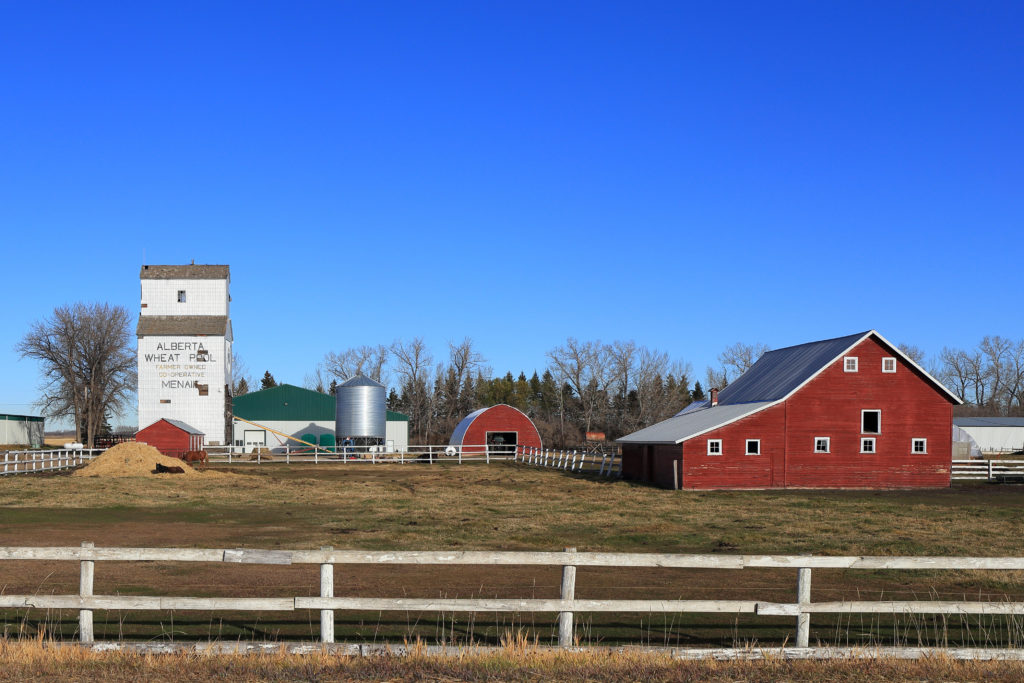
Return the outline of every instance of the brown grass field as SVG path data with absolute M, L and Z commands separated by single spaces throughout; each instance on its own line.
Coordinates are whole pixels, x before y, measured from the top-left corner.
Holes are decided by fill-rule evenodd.
M 426 465 L 273 465 L 215 468 L 232 476 L 176 478 L 86 478 L 61 475 L 0 478 L 0 545 L 78 545 L 85 539 L 104 546 L 303 548 L 412 549 L 606 550 L 636 552 L 915 555 L 1020 555 L 1024 487 L 979 485 L 928 491 L 830 491 L 677 492 L 508 464 Z M 96 563 L 96 594 L 289 596 L 318 594 L 318 569 L 314 566 L 192 565 L 177 563 Z M 337 566 L 335 594 L 422 597 L 554 597 L 558 595 L 559 568 Z M 680 615 L 578 615 L 578 640 L 590 645 L 743 646 L 780 645 L 792 638 L 792 619 L 688 614 Z M 578 598 L 748 598 L 791 601 L 796 590 L 794 570 L 654 570 L 580 569 L 577 580 Z M 96 613 L 96 638 L 143 640 L 315 640 L 318 634 L 316 614 Z M 511 632 L 523 632 L 543 645 L 554 642 L 554 615 L 338 614 L 337 639 L 357 642 L 498 643 Z M 1022 576 L 1014 572 L 814 571 L 813 599 L 1023 599 Z M 1012 620 L 890 619 L 822 616 L 812 620 L 812 644 L 1023 646 L 1024 626 Z M 76 593 L 77 563 L 0 562 L 0 591 L 7 593 Z M 75 638 L 76 613 L 2 611 L 0 623 L 9 637 Z M 662 679 L 674 680 L 672 663 Z
M 772 657 L 762 661 L 675 660 L 660 654 L 609 651 L 565 652 L 542 651 L 515 642 L 496 652 L 481 653 L 468 649 L 444 656 L 418 653 L 414 646 L 408 656 L 347 657 L 320 653 L 293 655 L 277 652 L 254 655 L 198 655 L 190 653 L 147 655 L 130 652 L 98 652 L 74 648 L 55 648 L 41 640 L 0 641 L 0 681 L 172 681 L 177 682 L 219 680 L 242 681 L 352 681 L 356 680 L 477 681 L 606 681 L 610 682 L 743 681 L 748 683 L 858 681 L 962 681 L 1015 682 L 1024 678 L 1024 666 L 1021 662 L 957 661 L 942 657 L 913 661 L 884 659 L 815 661 L 787 661 Z

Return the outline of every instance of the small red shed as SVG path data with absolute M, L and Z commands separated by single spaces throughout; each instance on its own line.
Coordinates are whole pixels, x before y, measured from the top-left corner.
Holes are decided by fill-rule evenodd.
M 162 418 L 136 433 L 136 441 L 150 445 L 156 448 L 165 455 L 173 457 L 182 457 L 187 451 L 198 451 L 203 449 L 205 434 L 185 423 L 178 420 Z
M 765 353 L 751 368 L 721 391 L 711 390 L 711 399 L 692 404 L 673 417 L 622 438 L 622 473 L 625 478 L 649 481 L 667 488 L 707 489 L 746 488 L 870 488 L 949 487 L 951 479 L 952 408 L 963 401 L 874 330 L 863 333 L 789 347 Z
M 462 453 L 485 453 L 484 445 L 491 454 L 512 454 L 517 447 L 541 448 L 542 442 L 538 430 L 530 418 L 519 410 L 509 405 L 501 404 L 471 412 L 456 427 L 449 441 L 450 445 L 463 448 Z

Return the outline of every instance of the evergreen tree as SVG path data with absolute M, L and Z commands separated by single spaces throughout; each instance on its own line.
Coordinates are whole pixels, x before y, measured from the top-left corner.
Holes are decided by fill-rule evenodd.
M 240 378 L 235 385 L 234 396 L 240 396 L 249 393 L 249 386 L 245 377 Z
M 328 393 L 333 396 L 336 395 L 336 390 L 338 385 L 336 380 L 332 380 L 329 386 L 329 390 Z
M 278 386 L 278 385 L 272 374 L 267 370 L 264 375 L 261 381 L 261 390 L 263 390 L 274 387 Z
M 697 381 L 691 394 L 691 398 L 692 398 L 694 402 L 701 401 L 705 399 L 705 395 L 703 390 L 699 381 Z

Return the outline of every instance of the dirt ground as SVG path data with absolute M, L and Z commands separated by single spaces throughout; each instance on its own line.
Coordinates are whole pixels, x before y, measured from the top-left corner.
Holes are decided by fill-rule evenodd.
M 675 492 L 507 465 L 336 465 L 235 467 L 222 477 L 97 479 L 63 476 L 25 476 L 0 479 L 0 545 L 78 545 L 86 539 L 100 546 L 258 548 L 468 549 L 609 550 L 637 552 L 1012 555 L 1021 553 L 1019 525 L 1024 489 L 1011 486 L 977 486 L 935 491 L 889 491 Z M 318 594 L 317 566 L 214 565 L 169 563 L 97 563 L 96 594 L 290 596 Z M 337 595 L 411 597 L 557 597 L 559 568 L 338 566 L 335 581 Z M 577 579 L 578 598 L 722 598 L 791 601 L 795 590 L 795 570 L 631 570 L 582 568 Z M 580 615 L 580 634 L 590 642 L 646 642 L 666 645 L 768 643 L 792 637 L 791 619 L 719 615 Z M 898 598 L 997 599 L 1023 595 L 1022 577 L 1013 572 L 875 572 L 814 571 L 813 600 Z M 167 614 L 97 613 L 97 637 L 211 637 L 316 638 L 316 616 L 308 613 L 219 615 L 188 613 Z M 552 638 L 553 615 L 338 614 L 338 638 L 399 640 L 410 637 L 496 642 L 508 629 L 525 628 L 544 640 Z M 76 593 L 79 569 L 75 563 L 1 562 L 0 593 Z M 883 638 L 911 640 L 940 626 L 929 621 L 890 624 L 815 617 L 812 638 L 830 642 Z M 8 633 L 33 633 L 40 629 L 71 637 L 76 614 L 6 612 L 0 622 Z M 959 628 L 954 637 L 993 637 L 994 623 Z

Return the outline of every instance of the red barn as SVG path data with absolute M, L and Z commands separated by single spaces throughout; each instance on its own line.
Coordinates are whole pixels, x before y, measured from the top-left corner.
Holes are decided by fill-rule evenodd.
M 667 488 L 707 489 L 742 488 L 866 488 L 949 487 L 952 455 L 952 407 L 963 402 L 875 330 L 860 334 L 799 345 L 765 353 L 746 373 L 707 400 L 692 404 L 674 417 L 619 439 L 623 452 L 623 477 L 651 482 Z
M 204 441 L 204 434 L 185 423 L 177 420 L 164 418 L 157 421 L 136 433 L 136 441 L 150 445 L 156 448 L 165 455 L 176 457 L 180 457 L 189 451 L 198 451 L 203 449 Z
M 491 452 L 512 454 L 516 446 L 525 447 L 541 448 L 542 444 L 538 430 L 530 418 L 516 408 L 504 404 L 500 404 L 487 408 L 480 409 L 466 416 L 456 427 L 448 443 L 453 446 L 463 447 L 463 453 L 476 452 L 484 452 L 483 448 L 472 448 L 486 445 Z

